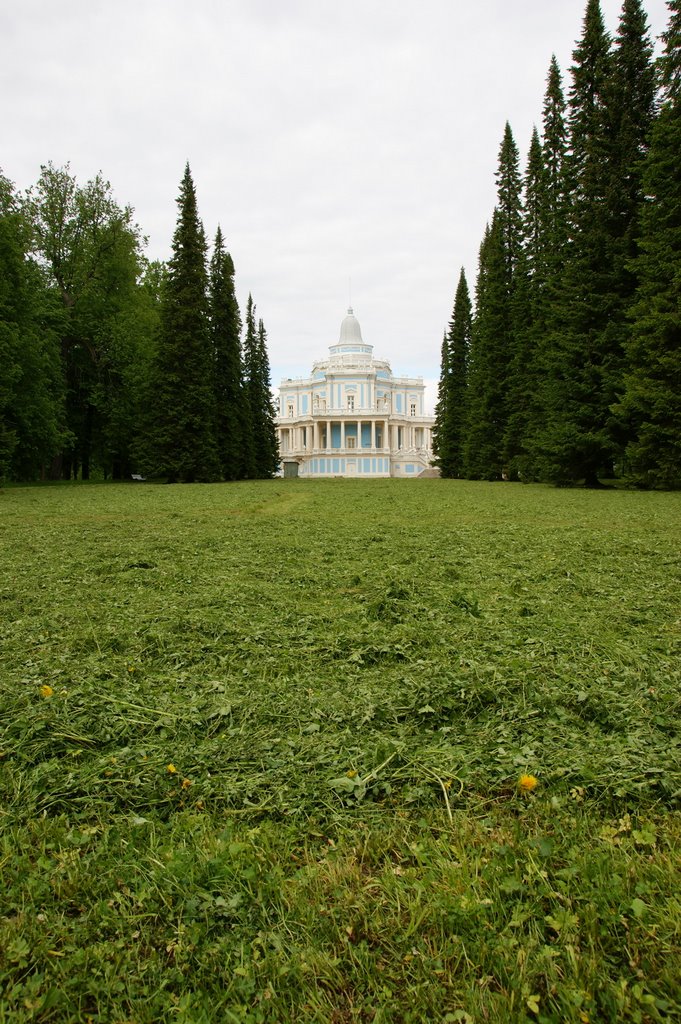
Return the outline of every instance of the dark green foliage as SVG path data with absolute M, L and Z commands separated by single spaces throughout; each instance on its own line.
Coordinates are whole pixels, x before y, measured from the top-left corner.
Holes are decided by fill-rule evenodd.
M 643 169 L 643 187 L 646 198 L 640 214 L 639 254 L 631 267 L 638 280 L 631 335 L 627 347 L 627 369 L 622 402 L 615 410 L 626 425 L 629 441 L 627 446 L 625 472 L 641 486 L 681 487 L 681 159 L 681 4 L 674 0 L 670 3 L 671 19 L 665 38 L 665 52 L 660 62 L 663 99 L 660 115 L 653 128 L 650 148 Z
M 513 286 L 513 278 L 522 257 L 523 245 L 522 180 L 519 168 L 519 154 L 510 125 L 507 121 L 499 153 L 498 169 L 496 174 L 497 192 L 497 206 L 509 295 Z
M 464 448 L 464 469 L 467 476 L 474 479 L 500 479 L 503 471 L 503 445 L 506 422 L 507 397 L 506 386 L 510 360 L 509 341 L 511 334 L 511 311 L 509 299 L 506 255 L 504 247 L 501 217 L 496 209 L 480 248 L 478 274 L 476 288 L 476 312 L 472 328 L 470 356 L 466 438 Z
M 469 376 L 469 414 L 465 448 L 465 473 L 476 478 L 508 477 L 597 486 L 602 476 L 625 475 L 641 486 L 680 486 L 681 434 L 679 343 L 679 132 L 677 107 L 680 81 L 678 0 L 670 3 L 671 19 L 660 64 L 664 89 L 662 111 L 657 115 L 652 50 L 641 0 L 624 0 L 617 34 L 613 41 L 606 31 L 598 0 L 587 0 L 581 40 L 574 47 L 567 119 L 559 67 L 554 56 L 549 69 L 543 112 L 543 137 L 533 134 L 525 172 L 523 202 L 520 198 L 517 152 L 507 124 L 499 155 L 497 209 L 481 248 Z M 435 445 L 441 445 L 447 403 L 439 403 Z M 442 391 L 448 371 L 443 353 Z
M 626 319 L 634 284 L 630 267 L 637 230 L 637 212 L 641 197 L 639 167 L 652 117 L 653 95 L 649 44 L 645 32 L 645 21 L 637 0 L 626 0 L 614 53 L 602 21 L 598 2 L 589 0 L 582 39 L 574 53 L 573 84 L 570 96 L 570 152 L 568 164 L 571 193 L 570 223 L 573 239 L 568 260 L 561 276 L 564 297 L 559 307 L 561 325 L 553 329 L 547 363 L 546 426 L 541 439 L 547 476 L 561 484 L 582 480 L 594 485 L 602 473 L 612 477 L 624 438 L 611 411 L 621 387 L 627 331 Z
M 435 421 L 432 433 L 435 463 L 440 469 L 441 475 L 445 475 L 444 463 L 447 457 L 447 445 L 445 432 L 449 406 L 449 349 L 447 333 L 444 333 L 441 349 L 440 372 L 438 387 L 438 398 L 435 409 Z
M 569 105 L 570 151 L 567 165 L 570 194 L 569 223 L 573 240 L 562 276 L 562 291 L 557 328 L 551 339 L 546 361 L 548 380 L 545 390 L 545 427 L 540 441 L 546 476 L 560 484 L 584 479 L 593 484 L 604 469 L 611 475 L 613 454 L 607 427 L 613 384 L 603 336 L 609 324 L 612 307 L 604 296 L 608 275 L 609 238 L 603 212 L 608 188 L 608 166 L 606 93 L 611 69 L 610 41 L 604 27 L 598 0 L 588 0 L 582 39 L 575 49 Z
M 459 477 L 463 475 L 463 447 L 465 439 L 467 419 L 468 367 L 471 341 L 472 319 L 471 303 L 465 273 L 462 268 L 457 288 L 452 316 L 442 347 L 441 373 L 434 431 L 434 449 L 442 477 Z
M 507 122 L 500 148 L 497 174 L 498 202 L 490 228 L 481 247 L 477 289 L 476 312 L 472 332 L 468 408 L 468 422 L 464 452 L 465 473 L 475 478 L 497 479 L 507 475 L 508 460 L 516 452 L 507 432 L 508 420 L 517 391 L 511 380 L 517 365 L 516 354 L 524 344 L 527 327 L 527 308 L 525 299 L 526 273 L 523 246 L 522 189 L 517 148 L 510 126 Z
M 207 290 L 206 243 L 203 227 L 199 218 L 194 184 L 187 164 L 177 203 L 179 211 L 162 299 L 159 341 L 154 370 L 154 422 L 150 429 L 149 471 L 167 477 L 169 482 L 215 481 L 221 475 L 215 439 L 215 392 Z
M 524 200 L 522 210 L 522 237 L 524 244 L 516 264 L 512 285 L 513 342 L 507 382 L 507 420 L 504 441 L 504 462 L 510 479 L 532 479 L 534 475 L 529 449 L 531 435 L 537 419 L 538 383 L 538 348 L 542 338 L 543 307 L 546 287 L 548 234 L 545 219 L 546 182 L 541 143 L 536 128 L 532 136 L 524 182 Z
M 61 370 L 65 397 L 63 411 L 66 429 L 63 445 L 52 466 L 52 475 L 87 479 L 94 464 L 107 474 L 127 463 L 136 425 L 131 415 L 129 388 L 122 384 L 123 378 L 137 379 L 129 372 L 138 326 L 144 321 L 132 313 L 137 301 L 141 238 L 129 208 L 121 209 L 112 197 L 110 184 L 99 175 L 81 188 L 67 168 L 55 168 L 51 163 L 42 168 L 38 183 L 29 192 L 24 206 L 33 232 L 33 249 L 44 270 L 49 287 L 62 308 L 53 319 L 59 337 Z
M 276 473 L 279 465 L 279 454 L 275 423 L 275 415 L 272 400 L 269 361 L 265 328 L 261 319 L 256 327 L 256 307 L 249 293 L 247 305 L 243 358 L 244 389 L 247 397 L 248 417 L 250 428 L 250 445 L 246 452 L 249 477 L 270 478 Z
M 17 479 L 36 477 L 56 452 L 61 438 L 61 404 L 58 341 L 50 325 L 49 299 L 40 273 L 27 257 L 28 235 L 27 226 L 11 183 L 0 174 L 0 479 L 6 477 Z
M 246 400 L 242 385 L 241 352 L 240 342 L 241 328 L 241 319 L 234 287 L 234 266 L 231 256 L 225 251 L 221 230 L 218 226 L 210 268 L 210 322 L 214 369 L 216 416 L 216 441 L 223 479 L 236 480 L 247 476 L 244 454 L 244 443 L 248 420 L 244 407 Z

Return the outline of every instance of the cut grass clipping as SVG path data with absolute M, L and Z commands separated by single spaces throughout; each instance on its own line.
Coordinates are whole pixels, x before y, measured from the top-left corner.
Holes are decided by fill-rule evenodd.
M 35 1021 L 122 1024 L 257 1022 L 650 1022 L 681 1020 L 680 816 L 681 495 L 566 491 L 510 485 L 391 480 L 259 483 L 181 487 L 106 485 L 12 488 L 0 495 L 2 682 L 0 715 L 0 1024 Z

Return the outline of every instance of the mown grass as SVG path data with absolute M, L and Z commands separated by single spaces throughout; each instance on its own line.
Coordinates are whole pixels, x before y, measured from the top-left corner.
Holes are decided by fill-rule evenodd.
M 7 489 L 0 497 L 2 676 L 0 728 L 0 1022 L 360 1022 L 661 1021 L 681 1019 L 681 752 L 679 738 L 681 663 L 681 495 L 591 492 L 427 480 L 286 482 L 186 487 L 107 485 Z M 517 779 L 526 772 L 538 778 L 536 790 L 522 794 Z

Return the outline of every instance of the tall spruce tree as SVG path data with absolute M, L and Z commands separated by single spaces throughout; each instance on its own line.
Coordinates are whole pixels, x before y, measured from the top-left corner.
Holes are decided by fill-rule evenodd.
M 566 222 L 567 208 L 566 158 L 568 143 L 568 133 L 566 121 L 566 104 L 563 91 L 561 71 L 554 54 L 549 69 L 543 107 L 542 138 L 542 152 L 545 182 L 542 217 L 544 222 L 545 244 L 550 259 L 554 259 L 554 252 L 564 258 L 564 250 L 567 239 L 567 226 Z
M 507 399 L 508 411 L 504 442 L 504 457 L 510 479 L 534 480 L 536 474 L 530 454 L 532 435 L 539 413 L 537 406 L 539 373 L 537 364 L 539 347 L 542 339 L 542 318 L 547 272 L 545 205 L 546 179 L 541 142 L 535 127 L 532 137 L 526 166 L 522 212 L 522 233 L 524 248 L 516 263 L 513 282 L 513 344 L 508 376 Z
M 475 320 L 472 333 L 470 390 L 464 461 L 466 474 L 479 478 L 496 479 L 507 475 L 509 457 L 516 453 L 511 451 L 507 431 L 509 413 L 513 399 L 509 392 L 515 355 L 524 342 L 527 328 L 525 295 L 526 275 L 523 247 L 522 186 L 517 148 L 510 126 L 507 122 L 500 147 L 496 177 L 498 201 L 490 229 L 481 245 Z
M 440 373 L 438 385 L 438 397 L 435 409 L 435 420 L 432 432 L 432 445 L 435 458 L 435 463 L 439 468 L 442 476 L 449 476 L 446 467 L 449 460 L 449 450 L 446 433 L 446 429 L 449 401 L 449 349 L 447 332 L 444 333 L 441 348 Z
M 656 87 L 651 42 L 648 35 L 646 17 L 639 0 L 624 0 L 613 57 L 613 70 L 608 92 L 608 114 L 611 151 L 608 166 L 610 173 L 606 210 L 608 231 L 610 236 L 609 273 L 603 287 L 611 316 L 602 333 L 601 345 L 608 361 L 609 411 L 622 393 L 632 304 L 637 282 L 635 257 L 640 229 L 639 220 L 644 198 L 642 175 L 643 162 L 648 149 L 656 104 Z M 610 415 L 607 422 L 618 467 L 621 462 L 621 454 L 627 441 L 627 425 L 617 415 Z
M 258 478 L 271 478 L 279 467 L 279 454 L 275 423 L 275 414 L 272 402 L 269 357 L 267 351 L 266 334 L 262 319 L 256 324 L 256 307 L 249 293 L 246 312 L 246 327 L 243 351 L 244 386 L 247 398 L 250 425 L 249 474 Z
M 280 456 L 277 432 L 275 422 L 276 414 L 272 397 L 270 365 L 267 344 L 267 335 L 262 318 L 258 321 L 258 363 L 261 392 L 261 419 L 260 440 L 256 448 L 258 456 L 260 470 L 259 475 L 264 478 L 272 478 L 279 468 Z
M 665 49 L 659 62 L 662 97 L 661 110 L 652 130 L 651 143 L 642 171 L 643 190 L 646 197 L 641 209 L 638 255 L 632 266 L 639 283 L 632 312 L 631 334 L 627 344 L 627 367 L 621 404 L 616 409 L 620 419 L 626 422 L 630 437 L 626 452 L 625 472 L 638 485 L 650 487 L 681 488 L 681 159 L 681 0 L 669 0 L 670 20 L 664 37 Z
M 614 454 L 608 424 L 613 393 L 609 359 L 603 345 L 603 335 L 608 323 L 610 310 L 603 294 L 609 269 L 610 239 L 604 211 L 608 190 L 608 165 L 609 149 L 607 95 L 612 67 L 610 39 L 605 30 L 599 0 L 588 0 L 582 36 L 573 53 L 572 82 L 569 100 L 570 149 L 566 163 L 570 202 L 567 225 L 572 240 L 561 278 L 561 299 L 554 295 L 553 315 L 556 326 L 545 348 L 544 426 L 536 444 L 544 475 L 560 485 L 584 480 L 587 485 L 597 485 L 600 472 L 611 474 Z
M 464 269 L 462 267 L 455 296 L 452 319 L 449 326 L 448 345 L 449 400 L 445 425 L 448 449 L 447 475 L 453 477 L 462 477 L 464 470 L 464 462 L 463 451 L 467 418 L 468 376 L 472 328 L 472 309 L 469 291 Z
M 509 347 L 511 311 L 509 300 L 507 263 L 501 217 L 496 209 L 480 246 L 476 287 L 476 309 L 472 327 L 466 425 L 464 445 L 464 473 L 468 478 L 494 480 L 501 479 L 504 471 L 503 446 L 507 420 L 507 386 L 510 356 Z
M 215 410 L 214 361 L 212 355 L 207 288 L 206 241 L 203 227 L 199 218 L 195 189 L 188 163 L 181 184 L 177 203 L 179 212 L 172 243 L 172 254 L 162 295 L 161 324 L 155 371 L 155 391 L 154 422 L 151 426 L 151 471 L 167 477 L 169 482 L 203 482 L 220 479 L 220 468 L 215 439 Z
M 240 337 L 241 333 L 241 319 L 234 286 L 234 266 L 230 254 L 225 251 L 222 233 L 218 226 L 210 266 L 210 318 L 212 347 L 213 351 L 216 413 L 216 440 L 223 478 L 227 480 L 240 479 L 247 475 L 244 454 L 244 436 L 246 429 L 244 406 L 245 400 L 242 386 Z
M 468 371 L 471 341 L 472 321 L 472 308 L 465 273 L 462 267 L 456 292 L 451 321 L 442 345 L 441 371 L 434 434 L 434 449 L 442 477 L 458 478 L 464 474 L 464 448 L 467 419 Z

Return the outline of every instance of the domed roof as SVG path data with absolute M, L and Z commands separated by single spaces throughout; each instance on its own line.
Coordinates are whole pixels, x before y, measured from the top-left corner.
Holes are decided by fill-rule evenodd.
M 363 344 L 360 325 L 353 313 L 353 309 L 349 307 L 346 316 L 342 322 L 340 332 L 339 345 Z

